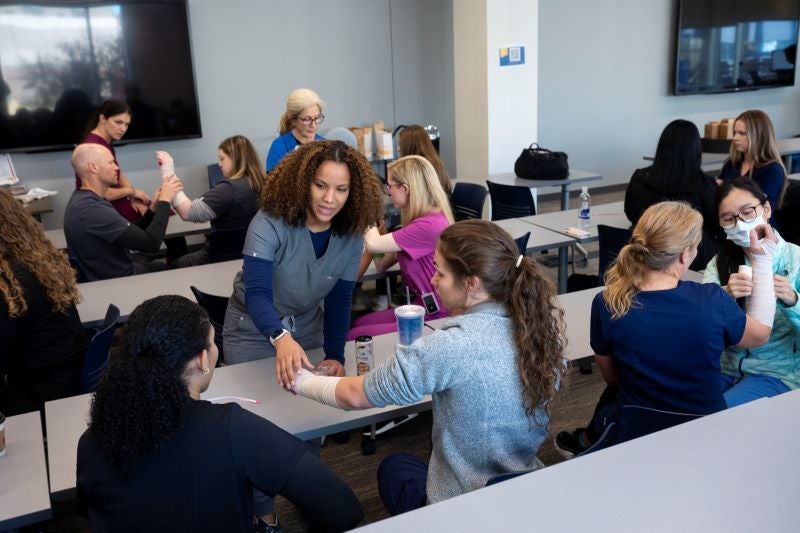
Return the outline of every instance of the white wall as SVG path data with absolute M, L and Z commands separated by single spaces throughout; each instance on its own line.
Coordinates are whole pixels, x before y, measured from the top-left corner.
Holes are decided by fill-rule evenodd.
M 736 115 L 745 109 L 760 108 L 770 115 L 779 137 L 789 137 L 800 133 L 800 86 L 733 94 L 682 96 L 670 96 L 676 10 L 675 0 L 604 0 L 541 0 L 539 6 L 539 137 L 544 147 L 567 151 L 571 168 L 600 172 L 604 177 L 603 185 L 626 183 L 635 169 L 646 165 L 642 155 L 654 153 L 658 138 L 664 126 L 673 119 L 682 118 L 693 121 L 702 130 L 704 122 Z
M 537 140 L 538 58 L 538 0 L 492 0 L 487 3 L 487 49 L 489 158 L 488 165 L 489 174 L 513 172 L 513 165 L 523 147 Z M 525 65 L 499 67 L 499 48 L 509 46 L 525 46 Z
M 334 3 L 317 0 L 288 0 L 264 2 L 259 0 L 188 0 L 193 57 L 203 132 L 203 139 L 123 146 L 116 149 L 122 169 L 137 186 L 152 192 L 159 180 L 153 152 L 157 149 L 170 150 L 176 161 L 176 169 L 192 196 L 207 190 L 206 164 L 216 161 L 216 147 L 223 138 L 237 133 L 249 136 L 264 159 L 290 90 L 305 86 L 315 89 L 328 104 L 321 132 L 335 126 L 353 126 L 383 120 L 392 127 L 394 119 L 437 124 L 452 136 L 453 110 L 452 95 L 452 68 L 446 58 L 452 56 L 451 0 L 338 0 Z M 42 154 L 14 154 L 13 159 L 17 172 L 29 187 L 37 186 L 60 191 L 54 202 L 56 212 L 42 216 L 46 228 L 61 227 L 64 207 L 75 184 L 67 151 Z M 423 43 L 415 52 L 403 47 L 393 54 L 392 35 Z M 453 168 L 452 138 L 443 141 L 447 159 Z M 438 96 L 435 103 L 424 98 L 422 89 L 432 87 Z M 435 50 L 429 57 L 423 53 L 426 49 Z

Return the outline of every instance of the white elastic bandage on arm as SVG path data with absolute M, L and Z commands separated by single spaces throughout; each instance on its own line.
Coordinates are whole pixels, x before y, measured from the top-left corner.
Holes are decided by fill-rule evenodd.
M 751 264 L 753 271 L 752 275 L 753 287 L 751 295 L 747 303 L 747 314 L 768 327 L 772 327 L 774 321 L 776 301 L 773 278 L 773 256 L 777 245 L 765 239 L 760 242 L 765 254 L 753 254 Z
M 183 191 L 179 191 L 174 197 L 172 201 L 172 207 L 176 207 L 180 205 L 186 201 L 189 201 L 189 199 L 185 194 Z
M 336 387 L 341 377 L 319 376 L 305 369 L 301 369 L 297 374 L 295 378 L 294 392 L 300 395 L 314 400 L 320 403 L 334 407 L 341 408 L 336 400 Z

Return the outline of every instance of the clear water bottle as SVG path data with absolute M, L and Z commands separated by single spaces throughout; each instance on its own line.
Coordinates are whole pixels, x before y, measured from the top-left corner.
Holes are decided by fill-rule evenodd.
M 590 224 L 590 214 L 591 198 L 588 192 L 588 187 L 583 186 L 579 198 L 580 209 L 578 217 L 578 226 L 581 228 L 587 228 Z

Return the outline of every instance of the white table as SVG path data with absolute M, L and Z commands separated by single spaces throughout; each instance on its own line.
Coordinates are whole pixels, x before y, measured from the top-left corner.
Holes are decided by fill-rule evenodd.
M 165 238 L 185 236 L 195 234 L 204 234 L 211 230 L 210 222 L 195 223 L 182 220 L 179 216 L 174 215 L 169 218 Z M 67 249 L 67 243 L 63 228 L 57 229 L 46 230 L 45 234 L 56 249 Z
M 572 237 L 533 225 L 525 219 L 507 219 L 493 222 L 509 233 L 515 239 L 529 232 L 531 233 L 525 254 L 530 254 L 554 248 L 558 249 L 558 293 L 565 293 L 567 288 L 568 266 L 568 247 L 577 241 Z
M 370 532 L 431 531 L 567 531 L 672 533 L 678 531 L 707 532 L 794 532 L 798 530 L 796 506 L 800 461 L 795 445 L 800 437 L 800 424 L 796 424 L 796 413 L 800 411 L 800 391 L 793 391 L 776 398 L 764 399 L 724 411 L 479 490 L 427 507 L 366 526 L 358 531 Z
M 393 406 L 363 410 L 343 411 L 319 404 L 312 400 L 292 395 L 278 386 L 275 376 L 275 358 L 270 358 L 215 369 L 209 390 L 201 396 L 205 399 L 226 396 L 237 396 L 259 400 L 260 404 L 240 402 L 242 407 L 269 420 L 301 439 L 306 440 L 430 409 L 430 398 L 409 406 Z M 62 499 L 70 496 L 74 493 L 76 482 L 77 442 L 87 426 L 90 394 L 45 403 L 49 456 L 50 490 L 54 499 Z M 375 365 L 382 362 L 393 352 L 397 337 L 396 333 L 374 337 Z M 346 344 L 346 375 L 355 375 L 355 363 L 354 342 Z M 308 353 L 313 363 L 322 359 L 323 353 L 319 349 Z M 423 334 L 429 334 L 433 331 L 424 327 Z
M 19 527 L 51 518 L 52 514 L 49 493 L 47 471 L 44 452 L 41 418 L 38 411 L 6 418 L 6 454 L 0 458 L 0 531 Z
M 594 242 L 598 240 L 597 226 L 601 224 L 619 228 L 630 228 L 631 224 L 624 212 L 624 201 L 605 204 L 592 205 L 590 223 L 588 227 L 581 228 L 589 232 L 589 236 L 576 241 L 580 243 Z M 561 211 L 527 217 L 519 219 L 561 234 L 568 235 L 565 231 L 567 227 L 578 227 L 578 217 L 579 209 Z
M 577 170 L 570 170 L 568 177 L 563 179 L 547 180 L 534 180 L 519 178 L 513 173 L 506 173 L 491 175 L 486 180 L 504 185 L 528 187 L 530 189 L 535 189 L 547 187 L 561 187 L 561 209 L 565 210 L 569 209 L 569 192 L 571 184 L 585 183 L 602 180 L 602 176 L 596 173 L 588 172 Z
M 190 286 L 193 285 L 205 293 L 229 297 L 232 293 L 234 277 L 242 267 L 242 259 L 222 262 L 111 279 L 77 284 L 84 300 L 77 307 L 82 322 L 88 326 L 97 326 L 103 322 L 108 305 L 112 303 L 120 309 L 121 320 L 125 320 L 135 307 L 146 300 L 164 294 L 177 294 L 194 301 Z M 384 272 L 378 272 L 372 263 L 362 279 L 367 280 L 380 279 L 395 275 L 400 271 L 397 264 Z

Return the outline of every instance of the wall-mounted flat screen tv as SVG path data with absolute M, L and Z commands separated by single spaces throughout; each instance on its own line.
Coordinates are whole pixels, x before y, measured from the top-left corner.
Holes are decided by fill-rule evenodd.
M 140 142 L 200 137 L 201 129 L 190 45 L 186 0 L 137 0 L 93 1 L 54 0 L 12 1 L 0 0 L 0 152 L 27 152 L 68 149 L 79 143 L 88 117 L 108 99 L 126 100 L 132 110 L 132 123 L 122 142 Z
M 678 95 L 727 92 L 793 85 L 795 78 L 800 0 L 678 0 L 677 42 L 674 75 L 674 93 Z

